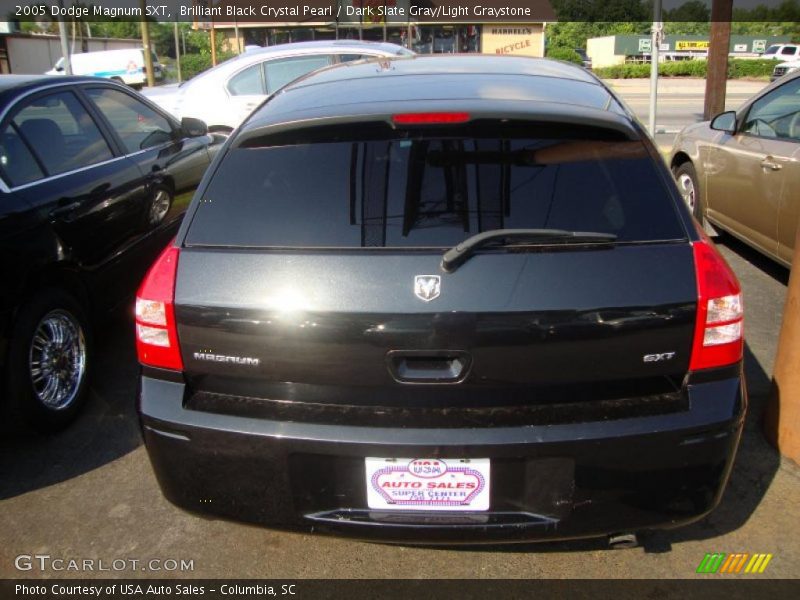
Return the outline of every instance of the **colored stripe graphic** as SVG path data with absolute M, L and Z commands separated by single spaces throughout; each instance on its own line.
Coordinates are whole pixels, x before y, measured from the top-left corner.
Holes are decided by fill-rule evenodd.
M 716 573 L 726 556 L 726 553 L 715 553 L 713 554 L 707 553 L 697 569 L 696 573 Z
M 742 553 L 734 553 L 730 554 L 722 553 L 706 553 L 700 564 L 695 572 L 705 574 L 739 574 L 743 573 L 748 574 L 763 573 L 774 555 L 762 553 L 758 554 Z
M 746 560 L 750 555 L 746 553 L 736 553 L 731 555 L 729 559 L 723 567 L 723 569 L 719 572 L 724 573 L 738 573 L 744 565 Z

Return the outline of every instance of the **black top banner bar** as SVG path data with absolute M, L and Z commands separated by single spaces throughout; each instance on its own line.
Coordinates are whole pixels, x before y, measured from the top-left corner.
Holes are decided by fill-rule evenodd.
M 309 24 L 354 23 L 363 25 L 415 23 L 520 23 L 565 21 L 582 22 L 636 22 L 653 20 L 653 0 L 0 0 L 1 20 L 12 22 L 51 21 L 61 19 L 68 21 L 147 20 L 163 22 L 179 21 L 205 23 L 298 23 Z M 719 0 L 733 5 L 731 20 L 739 22 L 800 22 L 800 0 Z M 662 22 L 707 22 L 712 19 L 711 0 L 663 0 Z

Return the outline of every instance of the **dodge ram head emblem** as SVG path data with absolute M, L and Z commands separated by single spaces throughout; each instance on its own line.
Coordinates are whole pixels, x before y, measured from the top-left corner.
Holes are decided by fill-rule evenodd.
M 441 287 L 441 278 L 437 275 L 416 275 L 414 281 L 414 292 L 417 297 L 426 302 L 432 301 L 440 295 Z

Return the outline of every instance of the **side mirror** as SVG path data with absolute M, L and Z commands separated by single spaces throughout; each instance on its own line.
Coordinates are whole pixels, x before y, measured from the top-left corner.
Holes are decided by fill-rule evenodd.
M 56 72 L 60 72 L 64 71 L 64 67 L 60 65 L 56 66 L 55 65 L 54 69 Z
M 711 121 L 710 126 L 712 130 L 722 131 L 731 134 L 735 133 L 736 129 L 736 114 L 733 110 L 732 111 L 724 112 L 718 115 Z
M 181 129 L 184 134 L 189 137 L 200 137 L 206 135 L 208 132 L 208 128 L 205 122 L 199 119 L 188 117 L 184 117 L 181 121 Z

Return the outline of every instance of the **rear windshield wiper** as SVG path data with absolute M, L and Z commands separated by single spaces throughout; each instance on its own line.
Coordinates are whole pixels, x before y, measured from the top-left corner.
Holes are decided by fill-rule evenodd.
M 537 245 L 556 244 L 613 244 L 617 238 L 615 234 L 595 232 L 585 232 L 554 229 L 498 229 L 483 232 L 470 237 L 449 250 L 443 255 L 441 266 L 444 271 L 452 272 L 462 264 L 477 250 L 483 247 L 493 245 L 505 245 L 516 241 L 525 242 L 532 242 Z

